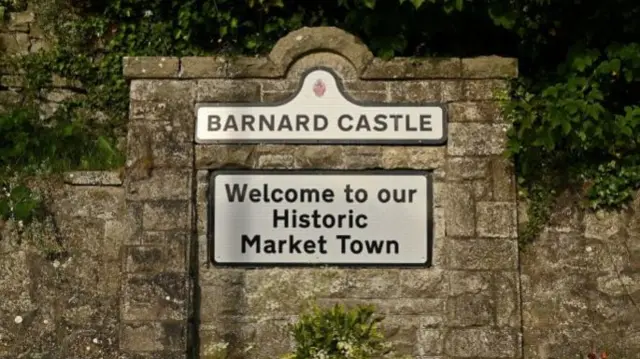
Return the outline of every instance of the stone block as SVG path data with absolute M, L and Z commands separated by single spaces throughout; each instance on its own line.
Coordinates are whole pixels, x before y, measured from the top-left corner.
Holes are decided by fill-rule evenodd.
M 256 146 L 248 145 L 230 145 L 217 144 L 213 145 L 195 145 L 195 164 L 197 169 L 212 169 L 236 167 L 241 168 L 251 167 L 257 159 L 256 150 Z
M 270 53 L 269 58 L 283 69 L 287 69 L 292 64 L 298 64 L 303 60 L 312 56 L 303 56 L 312 52 L 316 52 L 322 55 L 332 55 L 347 63 L 351 63 L 357 72 L 361 73 L 373 59 L 374 57 L 370 50 L 355 36 L 335 27 L 324 26 L 312 28 L 304 27 L 290 33 L 278 41 Z M 313 65 L 321 65 L 330 66 L 334 64 L 328 62 L 318 62 Z
M 490 159 L 487 157 L 449 157 L 447 161 L 447 179 L 451 181 L 481 179 L 489 178 L 490 168 Z
M 126 321 L 147 321 L 170 320 L 184 320 L 186 316 L 187 287 L 187 279 L 183 273 L 159 273 L 129 274 L 123 278 L 122 318 Z
M 436 103 L 441 101 L 442 97 L 442 82 L 438 80 L 425 80 L 419 81 L 395 82 L 390 84 L 391 101 L 395 102 L 411 104 L 420 103 Z
M 190 201 L 182 200 L 165 200 L 167 201 L 153 202 L 148 202 L 144 203 L 143 212 L 143 229 L 148 230 L 176 230 L 189 229 L 191 224 L 191 208 Z
M 408 79 L 451 78 L 457 78 L 461 77 L 462 67 L 461 59 L 457 58 L 404 58 L 399 57 L 389 60 L 384 60 L 376 58 L 368 65 L 361 76 L 365 79 Z
M 0 33 L 0 51 L 10 54 L 15 55 L 24 55 L 28 54 L 30 45 L 29 40 L 28 34 L 24 33 Z
M 178 272 L 186 270 L 187 252 L 188 242 L 175 240 L 167 243 L 163 246 L 130 246 L 126 247 L 125 262 L 125 272 L 153 272 L 155 273 L 165 271 Z
M 233 57 L 217 56 L 211 56 L 209 57 L 183 57 L 181 60 L 181 70 L 180 77 L 185 78 L 269 78 L 281 76 L 281 69 L 267 58 L 263 57 L 253 57 L 237 56 Z
M 463 98 L 467 101 L 498 100 L 507 98 L 509 87 L 509 82 L 505 80 L 498 80 L 493 79 L 489 80 L 468 80 L 464 81 L 463 90 L 464 93 Z
M 382 147 L 382 167 L 390 169 L 399 168 L 426 169 L 433 169 L 443 167 L 445 163 L 446 149 L 444 146 L 438 147 L 427 147 L 423 146 L 419 147 Z
M 324 298 L 320 298 L 318 302 L 321 307 L 331 307 L 337 304 L 345 305 L 346 307 L 351 308 L 360 305 L 373 305 L 377 313 L 386 316 L 411 316 L 419 319 L 423 325 L 438 325 L 444 322 L 446 300 L 442 298 L 403 298 L 381 299 Z
M 398 285 L 400 278 L 400 270 L 394 269 L 378 269 L 360 268 L 351 270 L 348 274 L 349 292 L 351 297 L 370 298 L 396 298 L 400 297 L 401 289 Z
M 493 238 L 515 238 L 517 235 L 517 214 L 515 202 L 478 202 L 476 206 L 477 210 L 477 232 L 479 236 Z
M 449 283 L 447 279 L 446 274 L 442 269 L 430 268 L 432 269 L 404 269 L 399 271 L 399 280 L 396 285 L 400 287 L 401 296 L 404 298 L 423 298 L 446 297 L 449 290 Z
M 123 323 L 121 327 L 120 338 L 120 348 L 125 351 L 146 352 L 173 352 L 177 351 L 184 352 L 186 349 L 186 328 L 184 323 L 180 321 L 168 321 L 156 322 L 135 322 Z
M 6 23 L 8 31 L 28 32 L 30 23 L 33 23 L 35 19 L 35 14 L 31 11 L 23 11 L 21 12 L 13 12 L 9 13 L 9 18 L 7 24 Z
M 55 212 L 68 217 L 77 217 L 90 218 L 104 220 L 112 220 L 120 218 L 124 213 L 125 209 L 124 194 L 122 188 L 114 187 L 74 186 L 69 186 L 62 197 L 57 199 L 53 205 Z
M 518 76 L 518 63 L 516 58 L 507 58 L 496 56 L 480 56 L 482 57 L 466 58 L 462 58 L 462 77 L 467 78 L 514 78 Z
M 178 76 L 179 66 L 180 60 L 176 57 L 123 57 L 123 73 L 126 78 L 169 78 Z
M 277 92 L 264 92 L 263 90 L 261 97 L 261 102 L 267 104 L 282 103 L 286 101 L 290 101 L 294 96 L 295 92 L 291 91 Z
M 200 286 L 200 321 L 204 323 L 215 322 L 221 316 L 252 314 L 262 314 L 259 312 L 255 312 L 253 308 L 248 307 L 247 299 L 242 285 L 238 283 L 228 283 L 230 284 L 216 286 L 206 285 Z
M 518 337 L 516 330 L 496 329 L 488 327 L 478 327 L 480 328 L 458 329 L 454 329 L 449 332 L 445 339 L 445 354 L 453 357 L 470 358 L 484 357 L 489 358 L 512 358 L 517 357 L 519 352 L 517 343 Z
M 518 249 L 516 241 L 507 241 L 492 239 L 488 240 L 480 239 L 473 239 L 455 240 L 447 239 L 444 257 L 446 268 L 452 269 L 473 270 L 514 270 L 517 268 L 518 255 Z
M 241 103 L 259 103 L 261 100 L 261 89 L 259 83 L 245 80 L 210 80 L 197 80 L 197 102 Z
M 497 326 L 501 327 L 520 328 L 521 324 L 520 297 L 520 289 L 519 276 L 517 272 L 505 271 L 507 272 L 498 272 L 494 274 L 492 279 L 495 284 L 494 292 L 496 316 L 496 322 Z
M 504 119 L 501 112 L 500 103 L 497 101 L 488 101 L 472 102 L 466 101 L 464 102 L 456 102 L 448 104 L 448 114 L 450 122 L 484 122 L 503 123 Z
M 3 294 L 3 299 L 0 303 L 0 314 L 5 317 L 21 315 L 26 312 L 37 309 L 37 303 L 34 303 L 29 288 L 34 284 L 30 272 L 27 252 L 23 251 L 18 251 L 3 255 L 0 259 L 0 270 L 2 274 L 0 277 L 0 288 Z M 1 328 L 5 325 L 0 325 Z
M 507 126 L 499 124 L 467 123 L 449 123 L 449 139 L 447 148 L 449 156 L 475 156 L 500 155 L 504 152 L 506 144 L 506 136 Z
M 132 80 L 130 86 L 130 99 L 136 101 L 144 101 L 163 102 L 170 103 L 174 106 L 182 105 L 192 107 L 196 98 L 196 93 L 197 87 L 195 81 L 188 80 L 160 79 L 140 79 L 138 80 Z
M 446 232 L 447 236 L 462 237 L 473 237 L 475 234 L 475 220 L 476 212 L 472 189 L 468 184 L 460 183 L 446 183 L 446 191 L 444 199 L 444 203 L 446 227 Z
M 343 146 L 342 149 L 343 160 L 340 168 L 353 170 L 360 169 L 382 168 L 382 155 L 383 151 L 381 146 Z
M 152 171 L 150 178 L 137 181 L 129 181 L 127 184 L 127 196 L 129 200 L 189 200 L 192 195 L 191 191 L 193 179 L 192 180 L 193 171 L 188 169 L 164 169 L 160 168 Z
M 293 168 L 295 165 L 295 157 L 290 154 L 281 155 L 277 154 L 262 154 L 258 157 L 257 164 L 257 168 L 266 169 L 284 169 Z
M 419 328 L 417 331 L 417 337 L 414 355 L 421 357 L 439 356 L 443 354 L 445 333 L 444 329 L 438 328 Z
M 447 325 L 457 327 L 489 326 L 493 324 L 496 310 L 496 303 L 492 296 L 488 295 L 469 294 L 451 297 L 447 301 Z
M 293 155 L 295 158 L 295 168 L 308 168 L 312 169 L 317 168 L 340 168 L 343 163 L 344 146 L 297 146 L 294 148 Z
M 499 201 L 515 201 L 516 197 L 516 193 L 515 172 L 513 164 L 510 160 L 502 157 L 494 157 L 491 163 L 491 167 L 493 186 L 493 192 L 494 200 Z
M 604 240 L 608 239 L 620 231 L 622 222 L 620 213 L 612 212 L 606 212 L 602 211 L 595 214 L 591 213 L 586 214 L 584 218 L 584 225 L 585 227 L 584 234 L 586 238 Z
M 74 185 L 95 186 L 120 186 L 122 183 L 122 173 L 118 171 L 74 171 L 64 173 L 64 179 L 65 183 Z

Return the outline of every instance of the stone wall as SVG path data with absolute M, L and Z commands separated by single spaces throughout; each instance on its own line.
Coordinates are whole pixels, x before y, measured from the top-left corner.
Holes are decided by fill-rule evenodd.
M 576 357 L 577 353 L 585 354 L 593 348 L 609 353 L 609 358 L 640 358 L 640 192 L 629 208 L 618 213 L 591 213 L 579 210 L 578 197 L 567 195 L 560 199 L 562 204 L 553 214 L 552 221 L 539 240 L 532 244 L 521 256 L 521 270 L 524 344 L 526 358 L 563 358 Z
M 45 33 L 38 25 L 34 9 L 29 8 L 25 11 L 9 13 L 7 19 L 4 23 L 0 21 L 0 58 L 31 54 L 48 49 L 51 42 L 50 34 Z M 75 82 L 66 80 L 54 75 L 48 88 L 41 98 L 42 110 L 51 115 L 62 101 L 81 92 L 81 85 Z M 22 98 L 21 92 L 24 87 L 24 78 L 9 66 L 4 66 L 0 61 L 0 111 L 7 105 L 19 102 Z
M 48 206 L 54 214 L 52 222 L 29 224 L 27 233 L 17 235 L 18 223 L 0 223 L 0 325 L 0 359 L 30 358 L 84 358 L 88 359 L 117 358 L 119 337 L 118 333 L 120 292 L 120 272 L 121 222 L 125 214 L 124 193 L 118 173 L 76 173 L 68 175 L 64 184 L 49 183 L 49 194 L 53 199 Z
M 625 213 L 597 214 L 582 213 L 573 199 L 567 198 L 540 240 L 521 253 L 517 248 L 517 222 L 527 219 L 524 211 L 517 212 L 512 167 L 502 156 L 507 125 L 500 114 L 497 99 L 517 72 L 516 61 L 500 57 L 378 60 L 354 37 L 334 28 L 299 29 L 282 39 L 268 56 L 256 58 L 125 58 L 124 70 L 132 85 L 126 171 L 122 180 L 114 173 L 70 173 L 64 186 L 53 191 L 53 208 L 61 237 L 71 253 L 55 261 L 43 258 L 41 248 L 16 243 L 12 234 L 0 239 L 0 294 L 0 358 L 220 358 L 220 348 L 227 344 L 230 358 L 268 358 L 289 350 L 291 343 L 284 328 L 308 301 L 376 304 L 387 316 L 384 327 L 401 352 L 422 358 L 571 358 L 594 347 L 612 352 L 611 358 L 640 358 L 640 198 Z M 312 169 L 412 168 L 434 171 L 435 249 L 432 268 L 280 268 L 242 269 L 212 266 L 208 260 L 207 197 L 210 171 L 223 168 Z M 194 145 L 195 104 L 199 102 L 272 102 L 292 95 L 305 69 L 320 65 L 334 68 L 352 98 L 380 102 L 440 102 L 446 104 L 449 120 L 449 142 L 444 146 Z
M 520 310 L 516 232 L 516 203 L 512 169 L 502 157 L 507 125 L 498 114 L 497 97 L 517 71 L 515 60 L 493 57 L 469 59 L 397 59 L 387 62 L 374 59 L 370 51 L 354 37 L 334 28 L 304 28 L 281 39 L 267 58 L 126 58 L 124 72 L 131 81 L 131 115 L 126 183 L 128 208 L 136 215 L 135 233 L 125 251 L 135 258 L 155 259 L 145 265 L 134 263 L 124 286 L 123 329 L 122 349 L 154 353 L 184 351 L 187 339 L 168 340 L 166 335 L 184 333 L 185 315 L 191 315 L 202 358 L 217 358 L 219 348 L 227 344 L 230 357 L 272 358 L 289 350 L 291 343 L 285 329 L 309 298 L 322 302 L 375 303 L 387 316 L 385 328 L 402 353 L 422 357 L 491 357 L 516 358 L 521 356 Z M 326 169 L 409 168 L 435 171 L 435 248 L 433 268 L 406 268 L 265 268 L 241 269 L 210 266 L 207 252 L 207 190 L 210 171 L 222 168 L 295 169 Z M 301 74 L 316 65 L 335 69 L 349 94 L 356 99 L 392 103 L 444 103 L 449 109 L 449 143 L 445 146 L 400 146 L 228 145 L 194 145 L 195 104 L 199 102 L 268 102 L 288 98 L 299 85 Z M 160 255 L 142 255 L 151 251 L 146 242 L 162 243 L 167 251 L 174 241 L 168 233 L 193 238 L 190 286 L 181 272 L 183 266 Z M 127 297 L 126 292 L 147 294 Z M 187 287 L 194 289 L 189 296 L 185 295 Z M 170 295 L 169 288 L 180 291 Z

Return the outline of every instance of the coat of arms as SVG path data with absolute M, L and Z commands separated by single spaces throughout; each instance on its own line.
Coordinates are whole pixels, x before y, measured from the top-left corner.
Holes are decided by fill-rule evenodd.
M 326 86 L 323 80 L 319 79 L 314 83 L 313 87 L 313 91 L 317 97 L 322 97 L 326 91 Z

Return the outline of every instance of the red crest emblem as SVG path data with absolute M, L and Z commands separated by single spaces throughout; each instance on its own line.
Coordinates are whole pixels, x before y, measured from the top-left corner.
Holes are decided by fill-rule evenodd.
M 326 86 L 324 82 L 320 79 L 319 79 L 314 83 L 313 87 L 313 91 L 317 97 L 322 97 L 326 91 Z

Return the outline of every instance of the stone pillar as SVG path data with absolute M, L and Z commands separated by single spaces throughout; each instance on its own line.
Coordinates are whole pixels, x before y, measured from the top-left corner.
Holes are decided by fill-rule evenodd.
M 516 358 L 521 356 L 521 340 L 515 193 L 512 169 L 502 156 L 507 125 L 500 116 L 497 98 L 517 72 L 516 60 L 495 57 L 419 59 L 398 58 L 387 62 L 376 58 L 357 38 L 336 28 L 302 28 L 282 38 L 267 57 L 126 58 L 125 73 L 131 80 L 132 101 L 126 183 L 131 232 L 125 250 L 121 336 L 121 350 L 149 357 L 185 357 L 188 345 L 199 350 L 201 358 L 217 358 L 224 353 L 232 357 L 273 358 L 291 347 L 285 325 L 293 321 L 308 298 L 324 303 L 372 303 L 387 316 L 384 327 L 401 352 L 421 357 L 467 357 Z M 207 199 L 210 171 L 223 168 L 286 169 L 417 169 L 434 171 L 435 237 L 434 262 L 432 268 L 277 268 L 243 269 L 211 266 L 208 258 Z M 246 145 L 194 144 L 195 103 L 200 102 L 268 102 L 286 99 L 298 88 L 302 73 L 316 65 L 334 69 L 350 96 L 359 100 L 393 103 L 446 103 L 449 121 L 449 143 L 437 146 L 322 145 Z M 190 247 L 191 237 L 197 238 L 197 245 Z
M 141 62 L 136 59 L 126 59 L 126 72 L 137 71 L 137 77 L 131 81 L 131 98 L 125 183 L 129 225 L 129 231 L 123 251 L 120 347 L 126 359 L 128 354 L 149 354 L 149 356 L 131 356 L 131 358 L 184 358 L 187 348 L 188 311 L 190 300 L 188 268 L 188 254 L 194 229 L 193 200 L 193 143 L 194 129 L 195 81 L 172 79 L 178 75 L 179 60 L 175 58 L 156 58 Z

